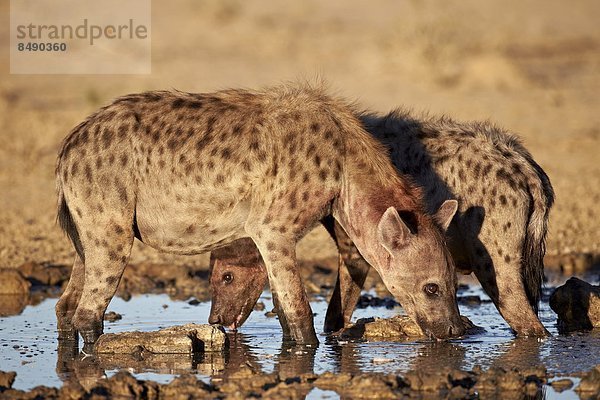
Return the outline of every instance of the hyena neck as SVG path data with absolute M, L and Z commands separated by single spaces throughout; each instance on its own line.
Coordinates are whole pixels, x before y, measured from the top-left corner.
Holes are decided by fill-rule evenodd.
M 370 176 L 371 180 L 349 185 L 345 182 L 333 208 L 333 215 L 344 229 L 366 261 L 380 273 L 389 263 L 389 255 L 380 242 L 378 232 L 378 225 L 385 211 L 390 207 L 394 207 L 399 211 L 408 211 L 419 215 L 423 215 L 423 207 L 421 199 L 420 189 L 399 178 L 394 184 L 384 183 Z

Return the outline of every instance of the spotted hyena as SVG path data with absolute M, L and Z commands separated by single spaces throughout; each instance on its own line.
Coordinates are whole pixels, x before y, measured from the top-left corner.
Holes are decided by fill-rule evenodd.
M 460 206 L 449 230 L 449 244 L 456 266 L 466 273 L 473 272 L 502 315 L 517 334 L 528 335 L 543 335 L 547 333 L 537 317 L 537 311 L 543 275 L 543 262 L 548 216 L 554 197 L 548 177 L 516 137 L 487 122 L 459 123 L 447 118 L 418 117 L 405 111 L 397 110 L 385 116 L 363 114 L 360 118 L 370 133 L 389 148 L 391 159 L 399 172 L 410 175 L 424 189 L 428 209 L 433 210 L 446 199 L 457 198 Z M 238 260 L 247 260 L 241 265 L 236 264 L 236 260 L 214 254 L 211 287 L 219 290 L 213 290 L 213 305 L 210 318 L 232 327 L 239 326 L 246 318 L 252 307 L 240 307 L 235 294 L 243 292 L 246 298 L 258 299 L 266 280 L 266 274 L 257 275 L 256 269 L 261 267 L 260 256 L 252 243 L 238 243 Z M 338 279 L 326 316 L 325 331 L 336 331 L 349 322 L 368 271 L 369 267 L 344 230 L 331 220 L 323 222 L 336 241 L 340 252 L 340 266 Z M 252 282 L 247 279 L 248 275 L 254 276 Z
M 435 213 L 426 211 L 421 191 L 396 171 L 386 155 L 385 148 L 363 129 L 351 106 L 317 88 L 283 86 L 260 91 L 230 90 L 207 94 L 162 91 L 123 96 L 90 116 L 67 136 L 60 152 L 56 169 L 59 204 L 59 221 L 73 243 L 77 253 L 70 282 L 56 307 L 60 338 L 73 339 L 78 331 L 89 344 L 102 333 L 104 311 L 114 294 L 126 264 L 134 237 L 161 251 L 182 254 L 196 254 L 218 249 L 242 238 L 250 237 L 264 259 L 270 285 L 277 297 L 284 334 L 299 343 L 317 343 L 309 303 L 295 264 L 295 243 L 324 216 L 331 214 L 347 233 L 366 260 L 378 271 L 387 287 L 425 331 L 439 338 L 463 334 L 455 297 L 456 278 L 453 265 L 444 242 L 444 233 L 458 207 L 454 199 L 442 203 Z

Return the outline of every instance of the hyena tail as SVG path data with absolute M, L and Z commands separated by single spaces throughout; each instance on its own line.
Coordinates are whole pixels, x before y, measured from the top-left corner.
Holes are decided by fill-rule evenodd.
M 60 182 L 58 188 L 58 210 L 57 217 L 60 227 L 68 236 L 74 246 L 77 253 L 82 260 L 85 261 L 83 248 L 77 227 L 67 204 Z
M 530 200 L 529 217 L 522 252 L 523 267 L 521 271 L 523 281 L 525 285 L 527 297 L 531 305 L 537 313 L 544 276 L 544 268 L 543 259 L 545 254 L 549 212 L 554 202 L 554 192 L 548 177 L 541 167 L 537 164 L 526 150 L 522 149 L 519 154 L 526 160 L 526 167 L 521 171 L 526 175 Z

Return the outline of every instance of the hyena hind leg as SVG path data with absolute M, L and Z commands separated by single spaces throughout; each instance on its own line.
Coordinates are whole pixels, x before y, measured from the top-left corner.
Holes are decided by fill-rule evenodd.
M 69 281 L 64 291 L 56 305 L 55 310 L 57 318 L 57 328 L 59 340 L 77 340 L 78 331 L 74 328 L 72 321 L 73 317 L 80 300 L 84 284 L 84 264 L 80 256 L 76 255 Z
M 85 252 L 85 275 L 83 288 L 80 301 L 73 317 L 73 327 L 79 331 L 85 343 L 94 343 L 103 332 L 103 321 L 105 312 L 116 291 L 129 257 L 133 241 L 133 231 L 124 231 L 123 235 L 100 239 L 100 245 L 84 246 L 90 250 Z

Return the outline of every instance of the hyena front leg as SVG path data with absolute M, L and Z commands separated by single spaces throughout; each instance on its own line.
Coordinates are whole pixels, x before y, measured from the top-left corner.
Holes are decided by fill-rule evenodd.
M 522 336 L 545 336 L 549 333 L 541 323 L 533 308 L 529 303 L 521 276 L 521 264 L 519 255 L 515 255 L 509 262 L 504 259 L 493 258 L 493 266 L 491 269 L 489 264 L 477 265 L 474 271 L 484 290 L 490 297 L 503 317 L 517 335 Z
M 55 310 L 57 318 L 57 327 L 59 340 L 77 340 L 78 331 L 73 326 L 72 320 L 78 304 L 80 300 L 84 284 L 84 263 L 80 256 L 76 254 L 71 274 L 68 284 L 56 305 Z
M 284 332 L 284 339 L 291 339 L 300 344 L 313 344 L 318 342 L 314 328 L 313 317 L 306 292 L 296 265 L 295 234 L 283 234 L 272 226 L 261 223 L 253 223 L 247 225 L 246 229 L 257 246 L 264 260 L 271 290 L 274 294 L 279 318 Z M 287 333 L 291 337 L 286 337 Z
M 493 301 L 500 313 L 517 335 L 530 336 L 544 336 L 549 334 L 541 323 L 528 299 L 522 275 L 522 263 L 521 248 L 515 235 L 507 235 L 503 238 L 497 237 L 493 239 L 484 234 L 480 237 L 488 246 L 478 245 L 474 252 L 473 257 L 477 260 L 473 263 L 475 274 L 485 291 Z

